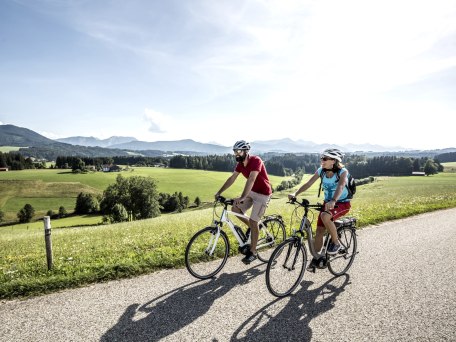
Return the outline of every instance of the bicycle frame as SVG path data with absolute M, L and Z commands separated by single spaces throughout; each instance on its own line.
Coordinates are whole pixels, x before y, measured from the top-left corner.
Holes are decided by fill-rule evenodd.
M 301 220 L 300 226 L 298 231 L 294 231 L 294 235 L 298 235 L 295 233 L 299 233 L 300 237 L 300 242 L 301 244 L 304 237 L 304 231 L 306 234 L 308 243 L 308 247 L 311 254 L 315 259 L 318 259 L 320 255 L 315 249 L 315 241 L 313 237 L 311 223 L 308 217 L 308 213 L 310 208 L 321 208 L 321 204 L 313 205 L 308 205 L 310 204 L 305 205 L 299 204 L 304 208 L 304 212 L 303 216 Z M 324 244 L 327 245 L 329 240 Z
M 229 215 L 233 215 L 248 220 L 251 218 L 244 214 L 238 213 L 227 209 L 227 203 L 223 203 L 224 208 L 220 217 L 220 220 L 214 220 L 214 225 L 218 228 L 217 233 L 214 238 L 214 239 L 218 240 L 223 223 L 227 224 L 231 230 L 241 248 L 251 243 L 251 233 L 248 238 L 245 242 L 235 227 L 234 223 L 230 220 Z M 274 242 L 269 242 L 271 243 L 266 243 L 257 245 L 257 249 L 267 246 L 272 244 Z M 259 230 L 265 229 L 264 228 L 263 220 L 259 220 Z M 209 245 L 213 242 L 211 238 Z M 213 249 L 215 248 L 215 243 L 212 248 Z M 269 232 L 265 232 L 269 235 Z M 211 253 L 214 251 L 212 250 Z
M 300 242 L 302 245 L 302 240 L 304 237 L 304 231 L 307 237 L 309 250 L 313 258 L 317 259 L 321 256 L 315 248 L 315 240 L 313 237 L 311 223 L 308 218 L 308 213 L 310 208 L 321 208 L 321 204 L 311 205 L 308 204 L 304 205 L 300 204 L 304 209 L 304 213 L 300 225 L 299 230 L 294 232 L 295 237 L 299 232 L 300 238 Z M 330 232 L 326 232 L 326 237 L 322 247 L 326 250 L 331 239 L 329 233 Z M 334 221 L 336 225 L 336 230 L 338 226 L 337 221 Z
M 308 244 L 309 250 L 313 257 L 317 259 L 319 256 L 318 252 L 315 249 L 315 240 L 313 237 L 311 224 L 307 216 L 303 216 L 300 226 L 299 231 L 301 234 L 301 242 L 302 244 L 303 232 L 302 234 L 303 230 L 306 233 L 307 237 Z

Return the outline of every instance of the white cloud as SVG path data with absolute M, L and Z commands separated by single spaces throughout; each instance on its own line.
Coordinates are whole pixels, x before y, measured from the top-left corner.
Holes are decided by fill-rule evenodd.
M 158 112 L 148 108 L 146 108 L 144 112 L 145 112 L 144 117 L 145 121 L 148 123 L 149 127 L 148 126 L 148 131 L 152 133 L 165 133 L 169 130 L 171 122 L 171 118 L 167 116 L 160 112 Z
M 54 139 L 64 138 L 64 136 L 47 131 L 39 131 L 38 133 L 43 136 L 48 138 L 51 139 L 56 140 Z

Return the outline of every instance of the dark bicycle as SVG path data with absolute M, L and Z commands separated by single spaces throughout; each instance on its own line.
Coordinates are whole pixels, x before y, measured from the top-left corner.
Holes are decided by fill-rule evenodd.
M 313 258 L 317 259 L 317 264 L 310 267 L 314 273 L 316 268 L 326 268 L 335 276 L 340 276 L 346 273 L 351 266 L 357 253 L 356 218 L 352 217 L 344 217 L 334 221 L 337 229 L 337 235 L 341 247 L 337 254 L 331 255 L 327 254 L 328 247 L 331 242 L 331 237 L 327 231 L 324 239 L 323 248 L 320 254 L 315 249 L 314 239 L 312 233 L 311 221 L 309 218 L 309 212 L 319 211 L 323 210 L 323 204 L 310 204 L 308 200 L 304 199 L 299 203 L 295 197 L 289 203 L 296 206 L 291 217 L 298 217 L 297 212 L 298 208 L 303 208 L 304 212 L 299 229 L 294 229 L 291 237 L 287 239 L 276 247 L 271 256 L 268 263 L 266 273 L 266 282 L 268 289 L 274 296 L 283 297 L 288 295 L 295 290 L 301 281 L 305 272 L 307 263 L 307 252 L 303 241 L 306 236 L 309 250 Z

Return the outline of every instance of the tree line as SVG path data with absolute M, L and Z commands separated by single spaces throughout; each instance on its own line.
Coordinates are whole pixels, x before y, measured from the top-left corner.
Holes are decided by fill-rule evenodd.
M 456 152 L 450 152 L 448 153 L 443 153 L 435 157 L 437 159 L 441 162 L 456 162 Z
M 103 165 L 107 165 L 118 164 L 123 165 L 146 166 L 154 166 L 159 165 L 164 167 L 168 166 L 169 160 L 164 157 L 154 157 L 132 156 L 101 157 L 89 157 L 67 156 L 58 156 L 55 163 L 55 167 L 61 169 L 80 169 L 89 166 L 89 165 L 94 167 L 100 171 Z
M 236 163 L 232 154 L 223 155 L 193 156 L 178 155 L 171 157 L 152 157 L 134 156 L 100 157 L 94 158 L 90 157 L 62 156 L 57 157 L 55 167 L 64 169 L 83 170 L 90 165 L 99 170 L 105 165 L 116 164 L 138 166 L 160 166 L 181 169 L 195 169 L 230 172 L 234 170 Z M 362 155 L 348 154 L 344 160 L 346 166 L 355 178 L 363 178 L 371 176 L 394 176 L 409 175 L 414 171 L 424 171 L 428 174 L 433 174 L 444 170 L 439 160 L 448 161 L 456 160 L 456 153 L 446 153 L 433 158 L 425 157 L 416 158 L 412 157 L 386 156 L 381 156 L 370 158 Z M 289 176 L 300 172 L 309 174 L 314 172 L 320 165 L 319 154 L 283 154 L 285 155 L 262 156 L 269 174 L 279 176 Z M 46 163 L 36 161 L 14 152 L 0 153 L 0 167 L 9 167 L 13 170 L 44 168 Z
M 45 168 L 46 164 L 44 162 L 40 161 L 37 162 L 30 157 L 25 157 L 21 154 L 16 152 L 12 152 L 4 153 L 0 152 L 0 167 L 4 168 L 7 167 L 12 170 L 36 169 L 37 168 Z
M 371 176 L 392 176 L 411 175 L 413 171 L 424 171 L 428 174 L 433 174 L 443 171 L 443 167 L 437 158 L 420 157 L 422 158 L 390 156 L 382 156 L 370 158 L 361 155 L 349 154 L 344 158 L 344 163 L 354 177 L 359 179 Z M 312 174 L 321 166 L 319 154 L 283 154 L 285 155 L 262 156 L 265 161 L 265 165 L 269 174 L 279 176 L 289 176 L 303 173 Z M 169 163 L 169 167 L 176 168 L 184 168 L 199 169 L 217 171 L 233 171 L 236 163 L 232 155 L 228 154 L 222 156 L 218 155 L 214 156 L 175 156 L 170 159 Z

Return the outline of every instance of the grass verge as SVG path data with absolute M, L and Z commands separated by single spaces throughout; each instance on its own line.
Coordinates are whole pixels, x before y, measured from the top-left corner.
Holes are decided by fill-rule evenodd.
M 54 266 L 51 271 L 47 271 L 43 227 L 30 227 L 0 228 L 0 298 L 8 299 L 42 294 L 97 282 L 130 277 L 162 269 L 183 267 L 185 246 L 194 232 L 212 223 L 212 209 L 204 209 L 175 214 L 171 214 L 152 219 L 112 225 L 71 228 L 53 228 L 52 235 Z M 353 202 L 351 215 L 358 218 L 360 227 L 440 209 L 456 207 L 456 173 L 443 173 L 438 175 L 427 177 L 380 177 L 373 183 L 360 186 Z M 283 215 L 289 234 L 291 214 L 293 207 L 286 203 L 286 193 L 275 193 L 266 214 L 276 213 Z M 317 184 L 303 195 L 312 202 L 316 202 Z M 232 255 L 237 254 L 236 245 L 232 238 Z M 295 218 L 293 228 L 299 223 Z

